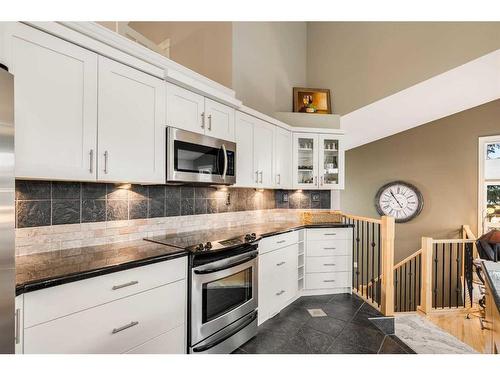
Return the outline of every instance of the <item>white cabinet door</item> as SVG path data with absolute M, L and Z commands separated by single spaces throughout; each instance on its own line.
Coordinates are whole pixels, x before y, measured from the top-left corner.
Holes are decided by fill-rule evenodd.
M 205 107 L 204 97 L 198 94 L 192 92 L 170 83 L 166 83 L 166 89 L 167 87 L 166 121 L 167 125 L 181 129 L 198 133 L 203 134 L 205 133 L 205 122 L 204 105 Z
M 119 63 L 100 56 L 99 61 L 99 106 L 98 114 L 99 130 L 98 139 L 99 161 L 99 170 L 98 177 L 100 181 L 147 183 L 164 183 L 165 179 L 165 86 L 163 81 L 159 79 Z
M 23 354 L 23 343 L 24 321 L 24 305 L 23 294 L 15 297 L 15 354 Z
M 272 187 L 274 182 L 273 171 L 274 130 L 274 126 L 266 122 L 259 120 L 254 124 L 254 164 L 256 167 L 258 175 L 258 186 L 267 188 Z
M 339 136 L 320 134 L 319 137 L 318 147 L 319 157 L 318 165 L 319 169 L 319 180 L 318 182 L 319 188 L 324 189 L 343 188 L 344 183 L 343 179 L 344 175 L 344 152 L 341 146 L 341 140 Z
M 96 177 L 97 105 L 97 54 L 55 37 L 19 23 L 6 26 L 5 45 L 6 60 L 11 72 L 15 75 L 15 119 L 16 177 L 66 180 L 95 181 Z
M 291 176 L 292 166 L 292 139 L 291 132 L 276 126 L 275 131 L 275 149 L 274 177 L 275 175 L 274 185 L 279 188 L 287 189 L 292 187 L 292 180 Z
M 310 133 L 294 133 L 293 138 L 293 184 L 294 188 L 303 189 L 318 189 L 318 135 Z
M 236 185 L 242 187 L 253 187 L 257 186 L 257 177 L 256 173 L 257 169 L 254 165 L 254 160 L 253 156 L 254 150 L 253 142 L 254 136 L 254 125 L 257 119 L 253 117 L 240 112 L 236 112 L 236 124 L 235 131 L 237 148 L 236 155 L 236 179 L 237 177 Z
M 205 110 L 206 118 L 205 135 L 234 142 L 235 138 L 235 110 L 227 106 L 207 98 L 205 98 Z

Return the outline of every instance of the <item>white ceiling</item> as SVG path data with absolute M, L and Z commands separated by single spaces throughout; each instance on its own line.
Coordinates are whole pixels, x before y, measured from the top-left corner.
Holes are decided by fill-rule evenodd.
M 406 130 L 494 100 L 500 98 L 500 49 L 495 51 L 387 97 L 354 111 L 341 117 L 341 128 L 346 131 L 345 149 L 351 149 Z

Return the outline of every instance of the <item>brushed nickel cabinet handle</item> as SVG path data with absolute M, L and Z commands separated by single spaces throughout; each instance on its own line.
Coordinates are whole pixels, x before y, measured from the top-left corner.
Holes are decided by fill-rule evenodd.
M 326 266 L 333 266 L 337 265 L 332 263 L 329 263 L 325 264 L 322 265 Z
M 279 174 L 277 174 L 278 180 L 277 184 L 280 185 L 281 185 L 281 175 Z
M 118 328 L 116 328 L 112 330 L 112 334 L 115 334 L 122 331 L 135 326 L 139 324 L 139 322 L 137 321 L 132 321 L 130 323 Z
M 326 250 L 334 250 L 337 248 L 333 247 L 326 247 L 322 249 Z
M 212 114 L 208 115 L 208 130 L 211 131 L 212 129 L 212 115 L 210 115 Z
M 202 112 L 201 115 L 202 121 L 201 128 L 204 129 L 205 129 L 205 112 Z
M 329 283 L 334 282 L 336 281 L 332 279 L 330 280 L 323 280 L 323 282 L 328 282 Z
M 138 281 L 131 281 L 123 284 L 112 286 L 112 290 L 116 290 L 130 286 L 135 285 L 139 283 Z
M 324 233 L 325 236 L 332 236 L 336 235 L 336 233 Z
M 19 344 L 20 342 L 20 310 L 19 308 L 15 310 L 15 344 Z
M 283 295 L 282 294 L 286 291 L 282 290 L 281 291 L 276 293 L 277 296 Z
M 258 183 L 259 183 L 259 178 L 258 180 L 259 175 L 259 171 L 256 171 L 255 174 L 256 174 L 256 178 L 255 182 Z
M 89 169 L 89 173 L 92 174 L 93 174 L 93 163 L 94 155 L 94 151 L 92 148 L 89 153 L 90 164 Z
M 259 171 L 260 176 L 260 180 L 259 183 L 262 183 L 263 181 L 263 171 Z
M 280 266 L 285 264 L 287 262 L 283 261 L 278 263 L 277 262 L 276 266 Z
M 317 185 L 317 176 L 314 176 L 314 181 L 313 185 Z
M 287 241 L 285 240 L 281 240 L 276 242 L 278 244 L 284 243 Z
M 108 151 L 105 151 L 104 154 L 104 173 L 107 174 L 108 172 Z
M 321 186 L 323 186 L 324 177 L 322 176 L 321 175 L 320 180 Z

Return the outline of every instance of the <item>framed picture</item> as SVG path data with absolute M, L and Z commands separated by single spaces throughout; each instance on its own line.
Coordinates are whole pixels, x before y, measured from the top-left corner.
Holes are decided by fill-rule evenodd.
M 293 87 L 293 111 L 296 112 L 311 113 L 328 114 L 332 114 L 331 107 L 330 90 L 328 89 L 302 88 L 300 87 Z

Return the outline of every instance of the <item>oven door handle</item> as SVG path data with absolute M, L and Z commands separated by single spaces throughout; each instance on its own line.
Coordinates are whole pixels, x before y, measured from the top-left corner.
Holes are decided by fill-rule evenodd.
M 226 148 L 224 144 L 222 144 L 222 147 L 224 159 L 224 164 L 222 176 L 222 179 L 225 180 L 227 171 L 228 162 L 228 158 Z
M 254 311 L 251 315 L 243 319 L 241 323 L 233 330 L 232 330 L 225 335 L 211 342 L 201 346 L 193 348 L 193 352 L 199 353 L 200 352 L 206 351 L 216 346 L 232 336 L 246 327 L 254 321 L 257 317 L 257 311 Z
M 240 265 L 249 261 L 257 257 L 257 254 L 251 254 L 253 255 L 244 258 L 236 262 L 226 265 L 220 267 L 212 268 L 197 270 L 195 269 L 193 272 L 198 275 L 208 274 L 217 272 L 231 268 Z

